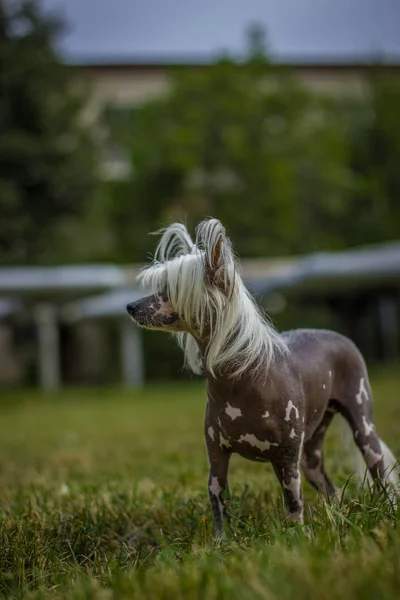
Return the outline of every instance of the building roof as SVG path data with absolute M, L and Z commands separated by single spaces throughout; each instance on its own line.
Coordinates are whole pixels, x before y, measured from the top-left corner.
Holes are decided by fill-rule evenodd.
M 177 56 L 146 56 L 124 55 L 111 57 L 99 55 L 77 57 L 70 63 L 73 67 L 94 72 L 117 71 L 131 72 L 142 71 L 164 71 L 168 69 L 200 69 L 211 68 L 214 63 L 205 57 L 193 55 Z M 336 56 L 332 55 L 326 56 L 291 56 L 279 57 L 270 65 L 274 67 L 313 72 L 330 70 L 331 71 L 367 71 L 373 66 L 378 66 L 382 71 L 397 72 L 400 68 L 400 51 L 399 54 L 387 55 L 381 61 L 377 56 L 372 54 Z

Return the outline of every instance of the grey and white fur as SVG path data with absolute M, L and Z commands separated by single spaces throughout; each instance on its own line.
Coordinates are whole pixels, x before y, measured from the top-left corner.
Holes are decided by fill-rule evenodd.
M 128 305 L 128 313 L 138 326 L 172 332 L 183 349 L 187 366 L 195 373 L 205 373 L 208 400 L 204 428 L 210 468 L 208 488 L 217 534 L 223 536 L 223 521 L 226 516 L 225 501 L 228 491 L 227 475 L 230 457 L 234 452 L 252 461 L 270 462 L 281 485 L 288 514 L 291 520 L 303 523 L 303 507 L 301 471 L 309 482 L 326 497 L 335 497 L 336 490 L 325 472 L 323 450 L 324 436 L 335 414 L 340 413 L 350 426 L 356 443 L 372 478 L 394 498 L 399 489 L 399 475 L 393 455 L 377 434 L 374 426 L 372 395 L 365 363 L 360 352 L 350 339 L 332 331 L 299 329 L 278 334 L 249 294 L 239 274 L 232 246 L 221 223 L 214 218 L 199 223 L 194 242 L 184 225 L 176 223 L 163 230 L 152 264 L 143 270 L 139 278 L 145 288 L 151 288 L 152 294 Z

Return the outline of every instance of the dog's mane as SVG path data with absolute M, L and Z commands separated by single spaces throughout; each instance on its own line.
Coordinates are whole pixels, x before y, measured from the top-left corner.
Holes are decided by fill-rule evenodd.
M 202 221 L 196 230 L 196 241 L 193 242 L 185 226 L 176 222 L 160 232 L 162 236 L 156 250 L 152 264 L 144 269 L 139 276 L 140 283 L 154 293 L 167 292 L 174 309 L 194 331 L 207 332 L 208 344 L 203 357 L 194 337 L 188 333 L 174 334 L 184 352 L 186 366 L 199 375 L 204 369 L 216 377 L 216 371 L 232 378 L 237 378 L 250 369 L 254 375 L 265 375 L 275 356 L 287 352 L 286 344 L 267 319 L 246 288 L 238 272 L 232 247 L 220 222 L 215 219 Z M 208 276 L 213 252 L 218 245 L 218 261 L 211 281 Z

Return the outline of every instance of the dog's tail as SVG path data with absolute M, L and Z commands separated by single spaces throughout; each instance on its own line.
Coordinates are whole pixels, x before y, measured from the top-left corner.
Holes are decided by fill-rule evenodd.
M 397 505 L 397 499 L 400 498 L 400 470 L 399 463 L 394 456 L 392 452 L 384 442 L 380 439 L 381 450 L 383 457 L 384 470 L 383 475 L 383 482 L 386 488 L 388 494 L 393 504 Z M 372 478 L 366 467 L 360 452 L 357 452 L 357 478 L 360 484 L 361 485 L 366 482 L 371 486 L 373 482 Z
M 340 436 L 342 444 L 348 451 L 348 455 L 353 459 L 351 465 L 353 473 L 355 473 L 359 487 L 361 487 L 366 483 L 371 486 L 373 482 L 372 478 L 365 464 L 363 457 L 354 444 L 352 433 L 346 422 L 343 419 L 341 429 Z M 397 506 L 397 499 L 400 499 L 400 464 L 386 444 L 380 439 L 381 450 L 383 455 L 384 469 L 383 479 L 389 496 L 393 504 Z
M 394 494 L 400 499 L 400 470 L 399 463 L 396 459 L 391 451 L 384 442 L 380 439 L 381 446 L 383 455 L 384 467 L 384 479 L 386 483 L 390 490 L 393 490 Z

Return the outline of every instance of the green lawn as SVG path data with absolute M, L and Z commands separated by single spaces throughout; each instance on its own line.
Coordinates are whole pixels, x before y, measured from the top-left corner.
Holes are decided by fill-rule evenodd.
M 0 598 L 110 598 L 246 599 L 392 599 L 400 597 L 400 529 L 398 516 L 384 497 L 368 491 L 360 495 L 351 483 L 345 490 L 341 507 L 326 506 L 309 487 L 305 486 L 307 538 L 301 529 L 283 524 L 282 496 L 270 468 L 233 457 L 230 473 L 234 534 L 222 548 L 215 547 L 207 491 L 207 464 L 202 430 L 205 396 L 203 383 L 190 385 L 150 387 L 139 393 L 111 390 L 71 390 L 47 399 L 35 392 L 2 393 L 0 407 Z M 377 430 L 400 458 L 400 373 L 380 372 L 373 376 Z M 345 485 L 353 467 L 352 454 L 344 442 L 339 422 L 333 424 L 328 441 L 327 469 L 336 484 Z

